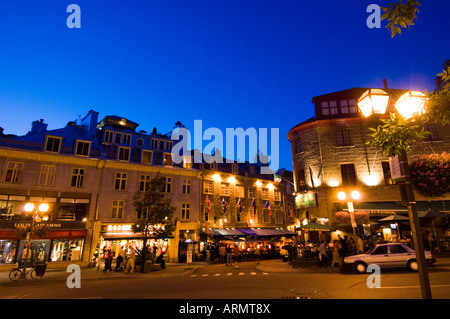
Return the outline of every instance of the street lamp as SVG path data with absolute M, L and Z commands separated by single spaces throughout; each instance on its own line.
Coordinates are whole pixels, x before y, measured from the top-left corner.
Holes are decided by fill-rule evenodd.
M 353 230 L 353 232 L 355 243 L 357 242 L 356 233 L 356 228 L 357 226 L 354 215 L 354 209 L 353 202 L 349 200 L 347 202 L 348 212 L 350 213 L 351 223 Z M 355 201 L 359 200 L 360 198 L 360 194 L 357 190 L 353 190 L 350 195 L 351 199 Z M 338 194 L 338 199 L 342 201 L 346 201 L 347 195 L 344 191 L 340 191 Z
M 410 171 L 407 159 L 406 152 L 402 150 L 399 159 L 399 164 L 401 175 L 401 180 L 399 183 L 400 192 L 402 197 L 402 201 L 406 203 L 408 211 L 414 245 L 419 269 L 418 269 L 423 299 L 431 299 L 431 292 L 422 238 L 420 236 L 420 227 L 415 198 L 411 180 Z M 425 96 L 422 92 L 416 91 L 409 91 L 398 99 L 395 105 L 396 110 L 406 119 L 410 118 L 415 115 L 423 113 L 425 100 Z M 373 95 L 369 89 L 361 97 L 358 102 L 358 106 L 366 118 L 374 114 L 385 114 L 386 110 L 388 106 L 389 98 L 379 98 L 379 95 Z
M 26 253 L 24 263 L 24 270 L 21 275 L 24 280 L 26 277 L 26 269 L 28 257 L 28 254 L 31 253 L 31 237 L 34 226 L 36 222 L 38 223 L 40 222 L 47 217 L 45 213 L 47 213 L 49 206 L 47 203 L 42 203 L 37 207 L 39 208 L 35 209 L 35 205 L 32 203 L 25 203 L 24 208 L 25 212 L 32 215 L 32 220 L 30 230 L 27 234 L 26 241 L 27 239 L 27 245 L 23 248 L 26 249 Z M 31 255 L 30 258 L 32 257 Z

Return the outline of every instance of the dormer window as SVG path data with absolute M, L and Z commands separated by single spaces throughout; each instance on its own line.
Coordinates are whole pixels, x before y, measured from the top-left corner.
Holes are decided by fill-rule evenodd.
M 231 166 L 231 170 L 233 174 L 238 174 L 239 170 L 238 164 L 234 163 L 232 163 Z
M 321 103 L 322 115 L 336 115 L 338 114 L 337 103 L 336 101 L 324 101 L 322 102 Z
M 75 155 L 84 156 L 89 156 L 90 142 L 84 141 L 77 141 L 75 152 Z
M 45 149 L 46 151 L 59 153 L 62 142 L 62 138 L 60 137 L 55 137 L 47 136 L 46 144 Z

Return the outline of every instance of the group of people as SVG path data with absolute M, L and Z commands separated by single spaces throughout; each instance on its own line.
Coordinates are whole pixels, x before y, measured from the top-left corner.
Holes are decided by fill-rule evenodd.
M 130 245 L 126 254 L 125 250 L 121 248 L 119 249 L 116 260 L 116 266 L 114 271 L 122 271 L 129 272 L 133 273 L 135 268 L 136 250 L 133 246 Z M 103 254 L 98 256 L 97 265 L 97 269 L 98 271 L 104 262 L 104 267 L 103 272 L 109 273 L 113 271 L 112 267 L 113 255 L 111 249 L 103 248 Z
M 338 267 L 342 267 L 343 259 L 347 256 L 364 253 L 365 249 L 365 245 L 362 236 L 356 236 L 356 243 L 353 238 L 349 238 L 346 234 L 343 238 L 339 234 L 337 239 L 336 239 L 331 242 L 323 240 L 318 248 L 320 264 L 320 267 L 335 267 L 337 263 Z
M 233 262 L 237 263 L 240 255 L 241 253 L 238 246 L 229 244 L 228 245 L 224 244 L 221 244 L 218 249 L 219 262 L 222 263 L 226 263 L 226 266 L 232 266 Z M 210 250 L 207 250 L 207 257 L 206 261 L 210 262 L 211 261 Z

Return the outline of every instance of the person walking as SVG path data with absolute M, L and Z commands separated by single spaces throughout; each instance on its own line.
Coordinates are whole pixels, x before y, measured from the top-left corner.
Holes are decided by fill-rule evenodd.
M 225 261 L 226 251 L 226 247 L 223 245 L 222 244 L 219 248 L 219 253 L 220 263 L 224 263 Z
M 161 250 L 160 254 L 156 260 L 157 265 L 158 264 L 161 264 L 161 268 L 163 269 L 167 268 L 165 266 L 164 254 Z
M 206 257 L 205 261 L 209 263 L 211 262 L 211 252 L 209 247 L 207 247 L 206 250 Z
M 115 271 L 119 271 L 123 270 L 123 266 L 124 256 L 125 255 L 124 251 L 121 246 L 119 249 L 118 255 L 116 259 L 116 266 Z
M 136 251 L 134 247 L 130 245 L 129 248 L 127 256 L 127 263 L 125 271 L 126 272 L 131 271 L 129 272 L 134 273 Z
M 236 244 L 233 250 L 233 257 L 235 264 L 235 268 L 239 268 L 238 267 L 237 265 L 240 254 L 240 251 L 237 245 Z
M 112 271 L 112 260 L 113 258 L 111 250 L 108 249 L 105 256 L 105 267 L 104 272 L 106 272 L 108 273 Z
M 336 263 L 337 263 L 339 267 L 342 265 L 341 259 L 339 257 L 339 253 L 340 245 L 338 240 L 334 240 L 333 242 L 332 249 L 332 261 L 330 266 L 333 267 L 334 267 Z
M 320 267 L 324 267 L 325 269 L 328 265 L 327 260 L 327 249 L 325 241 L 322 241 L 320 245 L 318 251 L 319 249 L 320 259 Z
M 226 247 L 226 266 L 232 266 L 232 250 L 231 245 L 228 245 L 227 249 Z

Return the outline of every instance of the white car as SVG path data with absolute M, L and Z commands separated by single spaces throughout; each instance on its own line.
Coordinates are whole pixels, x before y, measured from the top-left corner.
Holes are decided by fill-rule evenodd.
M 380 268 L 406 268 L 412 271 L 418 271 L 418 263 L 416 259 L 415 251 L 406 245 L 399 243 L 391 243 L 387 244 L 381 244 L 372 248 L 364 254 L 349 256 L 344 258 L 343 269 L 353 270 L 359 273 L 366 273 L 367 266 L 373 264 L 380 266 Z M 430 251 L 425 251 L 425 256 L 427 265 L 433 264 L 435 260 L 432 256 Z

